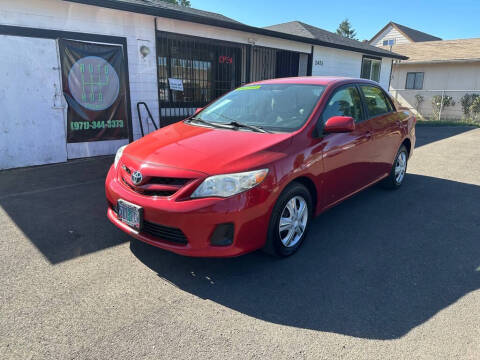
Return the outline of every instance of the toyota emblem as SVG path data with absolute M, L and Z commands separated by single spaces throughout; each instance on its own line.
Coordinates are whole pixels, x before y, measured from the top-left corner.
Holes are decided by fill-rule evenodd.
M 131 179 L 133 183 L 133 184 L 138 185 L 142 182 L 143 178 L 143 177 L 140 171 L 136 171 L 131 174 Z

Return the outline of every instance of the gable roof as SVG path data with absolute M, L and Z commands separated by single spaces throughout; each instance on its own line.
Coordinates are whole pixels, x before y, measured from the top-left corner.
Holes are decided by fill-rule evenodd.
M 369 42 L 370 44 L 375 39 L 389 26 L 391 26 L 395 28 L 401 33 L 408 39 L 413 42 L 418 42 L 437 41 L 442 40 L 441 38 L 419 31 L 397 23 L 391 21 L 387 24 L 376 34 L 372 38 Z
M 397 55 L 385 49 L 378 48 L 367 43 L 344 37 L 335 33 L 323 29 L 298 21 L 289 22 L 265 27 L 267 29 L 296 35 L 316 40 L 327 43 L 334 44 L 338 46 L 342 46 L 351 50 L 358 52 L 380 56 L 396 57 L 392 55 Z
M 169 18 L 225 28 L 295 41 L 309 44 L 336 48 L 373 55 L 399 59 L 405 59 L 405 57 L 380 48 L 371 46 L 354 40 L 344 38 L 332 33 L 328 34 L 338 36 L 341 39 L 325 36 L 310 36 L 267 28 L 261 28 L 247 25 L 222 15 L 216 13 L 170 4 L 160 0 L 62 0 L 65 1 L 90 5 L 107 8 L 144 14 L 159 17 Z M 315 28 L 321 31 L 326 31 L 321 29 Z
M 456 62 L 480 61 L 480 38 L 474 38 L 470 39 L 447 40 L 439 41 L 433 41 L 414 43 L 393 45 L 394 51 L 409 57 L 408 61 L 403 61 L 400 63 L 433 63 Z

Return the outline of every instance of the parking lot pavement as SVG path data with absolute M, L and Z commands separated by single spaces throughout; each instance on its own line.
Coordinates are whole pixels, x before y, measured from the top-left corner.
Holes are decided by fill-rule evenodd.
M 418 142 L 404 186 L 394 193 L 373 187 L 316 218 L 306 243 L 295 256 L 283 260 L 273 259 L 259 252 L 232 259 L 200 259 L 181 257 L 130 239 L 106 220 L 103 181 L 112 157 L 100 158 L 55 165 L 0 172 L 0 359 L 87 359 L 232 358 L 387 359 L 439 358 L 480 359 L 480 129 L 453 127 L 418 127 Z

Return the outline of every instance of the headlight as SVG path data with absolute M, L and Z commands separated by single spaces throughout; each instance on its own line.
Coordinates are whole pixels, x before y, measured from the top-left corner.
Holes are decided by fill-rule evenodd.
M 264 180 L 268 173 L 268 168 L 254 171 L 240 173 L 211 176 L 204 180 L 191 196 L 192 198 L 207 197 L 228 197 L 250 189 L 260 184 Z
M 119 161 L 122 156 L 123 152 L 127 145 L 123 145 L 125 146 L 120 147 L 117 151 L 114 162 L 114 167 L 116 168 Z

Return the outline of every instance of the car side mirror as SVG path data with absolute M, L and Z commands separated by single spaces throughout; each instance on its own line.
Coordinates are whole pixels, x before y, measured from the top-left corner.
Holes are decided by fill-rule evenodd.
M 199 113 L 203 108 L 197 108 L 192 116 L 193 116 Z
M 324 133 L 339 133 L 350 132 L 355 129 L 355 122 L 352 117 L 344 116 L 335 116 L 328 119 L 325 124 L 323 129 Z

